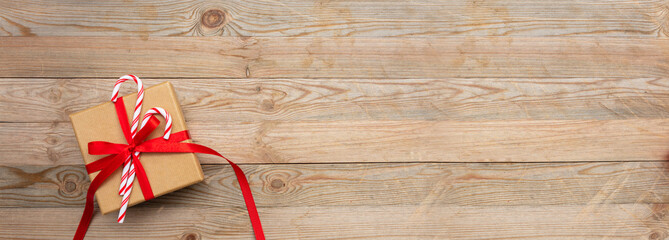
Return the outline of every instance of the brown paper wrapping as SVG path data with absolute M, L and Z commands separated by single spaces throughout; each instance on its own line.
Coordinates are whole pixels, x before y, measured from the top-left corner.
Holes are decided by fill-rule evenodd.
M 199 182 L 204 179 L 203 173 L 197 157 L 192 153 L 142 153 L 140 157 L 154 194 L 157 197 Z M 106 156 L 104 155 L 88 155 L 88 143 L 92 141 L 104 141 L 127 144 L 120 127 L 113 102 L 108 101 L 99 105 L 70 115 L 71 122 L 85 163 L 87 164 Z M 172 134 L 186 129 L 185 120 L 172 85 L 168 81 L 146 89 L 141 116 L 149 109 L 153 107 L 162 107 L 173 117 Z M 100 209 L 103 214 L 118 210 L 121 205 L 121 197 L 118 193 L 122 168 L 119 168 L 101 185 L 95 195 Z M 136 178 L 129 201 L 130 206 L 146 201 Z M 131 122 L 137 93 L 122 97 L 124 102 L 128 116 L 128 121 Z M 161 120 L 161 124 L 151 134 L 147 139 L 161 137 L 166 124 L 162 117 L 156 116 Z M 99 172 L 88 174 L 92 181 Z

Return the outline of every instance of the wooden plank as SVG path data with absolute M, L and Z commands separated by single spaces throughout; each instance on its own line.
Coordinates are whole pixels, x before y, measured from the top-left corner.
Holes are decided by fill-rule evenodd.
M 563 79 L 487 78 L 451 78 L 447 79 L 336 79 L 144 79 L 145 85 L 150 86 L 167 80 L 173 83 L 187 119 L 197 121 L 303 121 L 307 120 L 330 121 L 355 120 L 450 120 L 465 121 L 533 119 L 538 120 L 586 120 L 593 119 L 606 120 L 648 118 L 666 118 L 669 114 L 669 78 L 567 78 Z M 0 80 L 0 109 L 7 109 L 0 117 L 1 122 L 42 122 L 69 121 L 68 115 L 96 105 L 108 100 L 114 80 L 108 79 L 30 79 L 20 78 Z M 130 93 L 132 86 L 127 85 L 122 92 Z
M 195 142 L 214 148 L 239 163 L 328 163 L 361 162 L 527 162 L 596 161 L 667 160 L 669 138 L 669 121 L 665 119 L 635 119 L 631 120 L 588 120 L 535 120 L 462 122 L 452 121 L 335 121 L 187 122 Z M 81 156 L 69 123 L 0 123 L 0 153 L 3 157 L 0 165 L 48 165 L 81 164 Z M 201 163 L 225 163 L 220 158 L 201 156 Z
M 471 36 L 501 35 L 526 36 L 580 35 L 585 36 L 642 36 L 651 37 L 667 35 L 665 2 L 659 0 L 641 1 L 631 1 L 615 0 L 606 2 L 569 0 L 559 1 L 526 0 L 520 1 L 385 1 L 322 1 L 290 0 L 286 1 L 256 0 L 251 1 L 193 0 L 163 2 L 157 1 L 107 1 L 103 4 L 78 0 L 52 1 L 32 0 L 20 2 L 5 0 L 0 2 L 0 36 L 314 36 L 333 37 L 414 36 L 425 37 L 458 35 Z
M 616 205 L 604 204 L 588 206 L 559 205 L 547 206 L 477 206 L 473 207 L 418 205 L 335 207 L 283 207 L 258 209 L 268 239 L 663 239 L 666 235 L 668 206 L 663 204 L 626 204 Z M 95 217 L 87 236 L 92 239 L 253 239 L 245 208 L 230 208 L 225 206 L 204 208 L 146 208 L 139 206 L 129 209 L 125 224 L 116 224 L 113 214 Z M 0 210 L 0 234 L 9 239 L 66 239 L 72 236 L 76 228 L 81 212 L 71 208 L 42 208 L 38 209 L 6 208 Z
M 669 42 L 660 39 L 638 38 L 567 38 L 539 37 L 462 37 L 440 38 L 324 38 L 309 37 L 283 38 L 262 37 L 234 38 L 151 37 L 147 38 L 89 37 L 60 37 L 14 38 L 0 38 L 0 77 L 61 77 L 116 78 L 129 72 L 146 78 L 343 78 L 382 78 L 386 79 L 407 78 L 487 77 L 524 78 L 559 77 L 622 77 L 627 78 L 666 77 L 669 71 L 666 57 L 669 53 Z
M 668 164 L 661 162 L 617 162 L 613 163 L 499 163 L 419 163 L 403 164 L 387 163 L 365 164 L 275 164 L 242 166 L 249 179 L 257 206 L 261 208 L 327 206 L 386 206 L 409 205 L 506 206 L 585 205 L 592 206 L 602 204 L 661 204 L 669 202 L 669 177 L 666 172 Z M 43 166 L 10 166 L 0 167 L 0 208 L 46 208 L 65 207 L 80 208 L 84 205 L 85 195 L 89 182 L 82 165 L 49 167 Z M 206 181 L 141 204 L 142 206 L 158 208 L 168 206 L 199 208 L 224 206 L 229 207 L 244 207 L 238 184 L 230 167 L 225 165 L 203 165 Z

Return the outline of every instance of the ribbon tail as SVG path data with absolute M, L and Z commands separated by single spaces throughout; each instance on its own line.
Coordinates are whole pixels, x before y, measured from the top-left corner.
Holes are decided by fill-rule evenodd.
M 94 212 L 94 203 L 93 201 L 95 193 L 102 183 L 120 166 L 127 155 L 119 154 L 111 160 L 108 166 L 100 171 L 100 172 L 93 180 L 88 188 L 87 193 L 85 208 L 74 236 L 72 240 L 83 240 L 86 233 L 90 225 Z
M 226 160 L 234 170 L 237 179 L 244 199 L 255 236 L 257 240 L 265 240 L 264 232 L 262 226 L 257 210 L 250 186 L 246 176 L 242 169 L 236 164 L 222 155 L 216 151 L 210 148 L 205 146 L 192 143 L 185 143 L 198 153 L 203 153 L 218 156 Z
M 226 159 L 229 163 L 233 169 L 238 180 L 247 209 L 254 233 L 257 240 L 265 240 L 265 237 L 257 210 L 249 184 L 245 175 L 241 168 L 231 161 Z
M 265 240 L 265 238 L 262 226 L 248 181 L 245 174 L 240 167 L 216 151 L 208 147 L 202 145 L 191 143 L 177 143 L 164 140 L 165 139 L 157 138 L 145 142 L 141 145 L 136 147 L 136 151 L 143 152 L 187 152 L 208 154 L 218 156 L 226 160 L 230 164 L 234 171 L 242 192 L 254 233 L 257 240 Z

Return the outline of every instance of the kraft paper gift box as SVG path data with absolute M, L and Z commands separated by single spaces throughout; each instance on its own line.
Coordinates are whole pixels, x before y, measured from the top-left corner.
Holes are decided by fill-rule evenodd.
M 199 182 L 204 179 L 203 173 L 197 157 L 192 153 L 141 153 L 141 162 L 144 168 L 155 197 L 166 194 Z M 71 121 L 85 164 L 88 164 L 106 156 L 103 155 L 88 155 L 88 143 L 94 141 L 105 141 L 115 143 L 127 143 L 122 132 L 114 105 L 108 98 L 105 103 L 70 115 Z M 173 118 L 172 133 L 186 130 L 185 120 L 172 85 L 168 81 L 145 89 L 142 112 L 141 117 L 149 109 L 153 107 L 163 107 Z M 121 206 L 122 196 L 119 195 L 119 190 L 122 168 L 119 168 L 102 184 L 95 194 L 100 211 L 104 214 L 118 210 Z M 135 179 L 129 201 L 129 207 L 145 201 L 137 177 Z M 137 93 L 122 97 L 128 117 L 128 121 L 131 122 Z M 166 121 L 160 117 L 162 123 L 149 136 L 147 140 L 162 136 Z M 88 174 L 92 181 L 99 172 Z M 191 142 L 189 139 L 182 142 Z

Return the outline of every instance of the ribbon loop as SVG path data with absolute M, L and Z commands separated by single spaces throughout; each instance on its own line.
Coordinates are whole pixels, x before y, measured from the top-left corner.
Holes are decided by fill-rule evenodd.
M 95 155 L 118 154 L 124 151 L 128 151 L 130 148 L 134 148 L 134 145 L 122 144 L 111 143 L 102 141 L 92 141 L 94 142 L 89 142 L 88 145 L 89 154 L 94 155 Z

